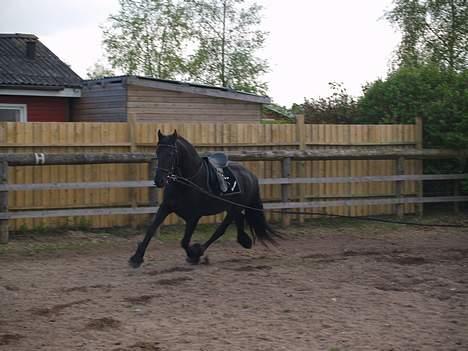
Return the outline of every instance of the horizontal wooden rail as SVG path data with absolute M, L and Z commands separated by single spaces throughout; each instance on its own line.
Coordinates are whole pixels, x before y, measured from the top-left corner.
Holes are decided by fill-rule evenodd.
M 444 180 L 459 180 L 468 178 L 468 174 L 409 175 L 404 173 L 404 159 L 453 159 L 464 160 L 468 158 L 468 150 L 426 149 L 413 149 L 392 147 L 383 149 L 375 148 L 371 150 L 360 148 L 297 150 L 280 150 L 228 151 L 229 159 L 236 161 L 282 161 L 282 178 L 267 178 L 259 180 L 260 184 L 272 185 L 277 184 L 282 186 L 281 202 L 265 203 L 265 209 L 269 210 L 302 209 L 346 206 L 393 205 L 397 213 L 402 213 L 402 204 L 417 204 L 441 202 L 456 202 L 468 201 L 468 196 L 461 196 L 457 193 L 452 196 L 424 197 L 404 196 L 402 192 L 403 181 Z M 0 242 L 8 242 L 8 219 L 83 216 L 120 215 L 156 213 L 156 196 L 150 194 L 149 207 L 138 207 L 135 200 L 130 207 L 81 208 L 38 210 L 16 210 L 8 212 L 8 191 L 117 188 L 149 188 L 154 192 L 152 180 L 139 181 L 135 180 L 128 181 L 79 183 L 7 184 L 8 166 L 53 165 L 105 164 L 126 164 L 151 163 L 150 171 L 155 169 L 155 153 L 72 153 L 68 154 L 40 153 L 0 153 L 0 174 L 2 174 L 0 185 L 1 208 L 0 213 Z M 289 178 L 291 167 L 291 161 L 303 161 L 306 160 L 396 160 L 396 175 L 384 176 L 361 176 L 349 177 Z M 289 202 L 288 189 L 289 184 L 320 184 L 370 182 L 391 182 L 396 182 L 396 190 L 393 197 L 387 196 L 368 198 L 345 198 L 304 201 L 304 195 L 296 202 Z M 209 155 L 213 152 L 202 152 L 201 156 Z M 290 220 L 283 216 L 283 224 Z M 150 173 L 147 179 L 152 179 L 154 174 Z
M 419 197 L 384 198 L 366 199 L 355 199 L 333 200 L 324 200 L 305 202 L 272 203 L 265 204 L 265 209 L 284 209 L 307 208 L 318 208 L 325 207 L 346 206 L 369 205 L 407 204 L 428 203 L 457 202 L 461 202 L 468 201 L 468 196 L 442 196 L 440 197 L 427 197 L 423 198 Z
M 129 147 L 133 144 L 130 142 L 116 142 L 114 143 L 33 143 L 14 143 L 0 144 L 0 149 L 11 148 L 49 148 L 68 147 L 72 148 L 107 147 Z M 192 144 L 197 148 L 205 147 L 220 148 L 253 147 L 276 147 L 276 148 L 284 146 L 299 146 L 300 142 L 287 142 L 273 143 L 198 143 Z M 315 146 L 340 147 L 379 146 L 383 147 L 408 146 L 412 146 L 416 144 L 415 142 L 390 142 L 378 143 L 364 142 L 349 144 L 351 143 L 316 143 L 306 142 L 305 145 L 313 147 Z M 146 147 L 156 147 L 156 142 L 135 142 L 135 145 Z
M 468 158 L 468 150 L 428 149 L 409 149 L 395 148 L 380 150 L 379 149 L 367 150 L 352 148 L 347 149 L 287 150 L 230 151 L 226 152 L 231 160 L 240 161 L 279 160 L 287 159 L 298 160 L 379 160 L 403 158 L 408 159 L 448 159 L 452 158 L 461 159 Z M 112 163 L 144 163 L 149 162 L 154 158 L 154 154 L 142 153 L 103 153 L 69 154 L 29 153 L 4 153 L 0 155 L 0 162 L 8 162 L 8 164 L 13 166 L 28 165 L 56 165 Z M 205 152 L 200 155 L 205 156 L 213 152 Z
M 424 198 L 416 197 L 388 198 L 362 199 L 330 200 L 323 200 L 307 202 L 289 202 L 265 203 L 263 207 L 267 210 L 317 208 L 343 206 L 374 205 L 402 204 L 425 203 L 458 202 L 468 201 L 468 196 L 443 196 L 441 197 L 428 197 Z M 74 216 L 89 216 L 127 214 L 146 214 L 155 213 L 159 207 L 137 207 L 135 208 L 127 207 L 121 208 L 92 208 L 82 209 L 50 210 L 19 211 L 0 213 L 0 220 L 27 218 L 63 217 Z
M 404 175 L 382 176 L 336 177 L 300 178 L 267 178 L 259 179 L 259 184 L 266 185 L 297 184 L 322 184 L 345 183 L 371 182 L 390 181 L 410 181 L 433 180 L 455 180 L 468 179 L 468 174 L 438 174 L 436 175 Z M 16 191 L 39 190 L 57 190 L 80 189 L 126 188 L 143 188 L 154 187 L 154 181 L 142 180 L 140 181 L 124 181 L 102 182 L 85 182 L 53 183 L 11 184 L 0 184 L 0 191 Z
M 81 148 L 86 147 L 97 147 L 101 148 L 112 147 L 127 147 L 131 146 L 131 142 L 118 142 L 116 143 L 46 143 L 42 144 L 38 143 L 18 143 L 4 144 L 0 144 L 0 148 L 44 148 L 44 147 L 48 148 L 55 147 L 53 148 L 72 147 L 77 147 Z
M 382 176 L 367 176 L 333 177 L 296 178 L 269 178 L 259 179 L 259 183 L 267 185 L 280 184 L 321 184 L 344 183 L 374 182 L 389 181 L 410 181 L 433 180 L 453 180 L 468 179 L 468 174 L 442 174 L 438 175 L 404 175 Z

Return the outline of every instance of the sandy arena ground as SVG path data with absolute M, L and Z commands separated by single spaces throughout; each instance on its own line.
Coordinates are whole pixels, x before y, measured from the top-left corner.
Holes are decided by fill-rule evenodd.
M 135 271 L 126 262 L 141 236 L 119 236 L 71 231 L 58 235 L 14 240 L 0 251 L 0 350 L 111 350 L 115 351 L 170 350 L 198 351 L 303 350 L 345 351 L 354 350 L 468 350 L 468 231 L 464 229 L 442 229 L 362 223 L 358 224 L 324 225 L 319 223 L 287 228 L 288 237 L 278 249 L 269 250 L 258 244 L 251 250 L 242 249 L 233 239 L 212 245 L 208 253 L 209 261 L 194 267 L 185 262 L 184 253 L 175 240 L 152 240 L 144 265 Z

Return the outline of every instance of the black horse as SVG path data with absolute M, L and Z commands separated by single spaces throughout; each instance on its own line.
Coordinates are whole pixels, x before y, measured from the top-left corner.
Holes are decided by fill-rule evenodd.
M 159 188 L 165 187 L 162 202 L 154 218 L 147 231 L 143 241 L 139 243 L 135 253 L 129 260 L 130 266 L 137 268 L 144 262 L 143 258 L 148 245 L 157 228 L 169 214 L 174 213 L 186 221 L 185 231 L 181 244 L 187 255 L 187 262 L 197 264 L 204 253 L 211 244 L 224 234 L 230 223 L 235 222 L 237 229 L 237 241 L 245 248 L 251 248 L 256 238 L 263 242 L 275 243 L 275 237 L 277 233 L 268 226 L 263 211 L 263 206 L 260 196 L 257 176 L 238 163 L 229 163 L 230 169 L 237 180 L 241 192 L 227 196 L 229 203 L 209 195 L 207 187 L 208 168 L 204 165 L 204 161 L 198 154 L 193 146 L 185 139 L 177 135 L 176 131 L 171 135 L 164 135 L 158 130 L 158 142 L 156 152 L 158 164 L 154 181 L 155 185 Z M 224 211 L 228 213 L 212 235 L 205 243 L 190 245 L 192 235 L 201 217 L 220 213 Z M 250 227 L 252 238 L 244 231 L 244 218 Z

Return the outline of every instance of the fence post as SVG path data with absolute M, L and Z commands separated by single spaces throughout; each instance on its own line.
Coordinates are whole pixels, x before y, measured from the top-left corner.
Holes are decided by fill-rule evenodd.
M 305 120 L 305 118 L 303 114 L 296 116 L 296 134 L 297 138 L 298 146 L 300 150 L 305 150 L 306 148 Z M 296 161 L 298 166 L 298 177 L 305 177 L 305 161 L 301 160 L 300 161 Z M 305 200 L 306 185 L 302 183 L 299 186 L 299 202 L 304 202 Z M 305 223 L 304 222 L 304 215 L 299 215 L 298 219 L 301 224 Z M 302 213 L 305 209 L 299 209 Z
M 0 219 L 0 244 L 7 244 L 9 240 L 8 219 Z M 0 163 L 0 184 L 8 184 L 8 163 L 4 161 Z M 8 191 L 0 191 L 0 212 L 6 213 L 8 210 Z
M 157 196 L 157 191 L 156 187 L 152 187 L 148 189 L 148 194 L 149 206 L 157 206 L 158 201 Z M 148 178 L 151 182 L 155 179 L 157 163 L 156 159 L 152 159 L 148 164 Z
M 128 116 L 129 140 L 130 144 L 130 152 L 137 152 L 136 136 L 137 130 L 136 113 L 129 113 Z M 129 188 L 129 196 L 130 204 L 132 208 L 136 208 L 137 204 L 138 190 L 134 188 Z M 129 180 L 137 180 L 138 165 L 133 164 L 128 166 L 129 174 Z M 130 218 L 130 224 L 132 228 L 136 228 L 137 224 L 136 216 L 132 215 Z
M 398 175 L 402 175 L 405 173 L 404 164 L 405 160 L 404 157 L 399 157 L 396 161 L 396 174 Z M 399 199 L 401 199 L 402 195 L 403 185 L 404 181 L 400 180 L 401 181 L 396 181 L 395 188 L 395 197 Z M 400 218 L 402 218 L 404 214 L 404 204 L 399 203 L 395 205 L 395 211 L 396 215 Z
M 453 196 L 459 196 L 461 192 L 461 180 L 454 180 L 453 187 Z M 464 159 L 459 159 L 460 173 L 464 173 L 464 171 L 466 164 L 466 160 Z M 460 202 L 456 201 L 453 204 L 455 214 L 460 214 Z
M 285 158 L 281 160 L 282 164 L 282 177 L 285 178 L 289 178 L 291 169 L 291 158 Z M 281 199 L 283 204 L 288 202 L 289 200 L 289 184 L 282 184 L 281 187 Z M 282 225 L 283 227 L 287 227 L 290 223 L 290 218 L 288 214 L 283 213 L 282 216 Z
M 416 117 L 415 122 L 415 133 L 416 149 L 423 149 L 423 122 L 422 117 Z M 423 189 L 423 181 L 421 180 L 416 182 L 416 189 L 417 195 L 421 200 L 424 196 Z M 416 211 L 418 216 L 421 217 L 423 216 L 424 203 L 416 204 Z M 424 160 L 417 160 L 417 172 L 422 175 L 424 171 L 423 164 Z
M 158 206 L 158 192 L 157 188 L 153 186 L 153 187 L 148 188 L 148 202 L 149 206 L 154 207 Z M 152 159 L 148 164 L 148 177 L 151 182 L 155 179 L 157 163 L 156 159 Z M 159 236 L 161 226 L 159 226 L 155 234 Z M 149 220 L 152 220 L 154 214 L 150 214 L 149 216 Z

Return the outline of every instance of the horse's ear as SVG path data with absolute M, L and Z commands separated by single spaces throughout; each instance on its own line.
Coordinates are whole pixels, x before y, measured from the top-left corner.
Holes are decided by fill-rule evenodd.
M 174 138 L 177 138 L 178 136 L 176 129 L 174 129 L 174 133 L 173 134 Z
M 158 140 L 160 140 L 163 136 L 163 134 L 162 134 L 160 129 L 158 129 Z

